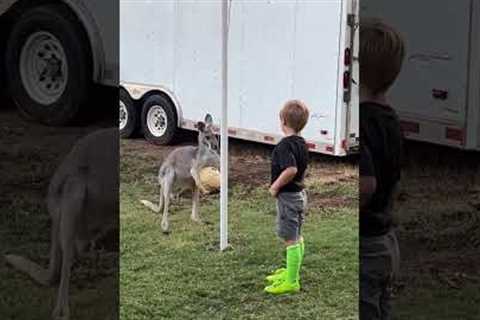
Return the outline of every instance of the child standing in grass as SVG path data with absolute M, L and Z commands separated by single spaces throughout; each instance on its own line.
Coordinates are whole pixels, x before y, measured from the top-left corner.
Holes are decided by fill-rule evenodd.
M 394 227 L 392 211 L 394 195 L 401 173 L 402 137 L 399 120 L 396 113 L 387 100 L 386 94 L 393 84 L 400 72 L 405 53 L 404 42 L 399 33 L 380 20 L 368 19 L 361 22 L 360 31 L 360 117 L 361 139 L 360 182 L 360 320 L 386 320 L 392 318 L 390 303 L 393 281 L 399 269 L 399 249 Z
M 285 136 L 277 145 L 273 151 L 271 168 L 272 182 L 269 190 L 272 196 L 276 198 L 277 208 L 277 234 L 285 242 L 287 262 L 286 268 L 280 268 L 266 278 L 271 284 L 265 288 L 266 292 L 272 294 L 285 294 L 298 292 L 300 288 L 300 270 L 304 253 L 304 243 L 301 231 L 306 203 L 306 195 L 304 189 L 304 179 L 308 161 L 308 150 L 305 140 L 300 134 L 309 119 L 309 110 L 301 101 L 293 100 L 285 104 L 280 113 L 281 129 Z

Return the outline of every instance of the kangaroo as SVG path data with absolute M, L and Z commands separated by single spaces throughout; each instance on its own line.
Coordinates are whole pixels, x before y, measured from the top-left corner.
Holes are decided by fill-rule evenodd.
M 14 255 L 5 255 L 6 260 L 14 267 L 28 274 L 38 283 L 42 285 L 53 285 L 59 282 L 57 299 L 53 314 L 53 319 L 69 319 L 69 287 L 72 263 L 76 257 L 80 257 L 86 253 L 89 245 L 103 235 L 112 230 L 118 229 L 119 198 L 118 200 L 119 168 L 119 134 L 117 128 L 100 130 L 80 139 L 65 158 L 57 169 L 50 181 L 47 198 L 47 208 L 52 222 L 51 235 L 51 244 L 48 270 L 44 269 L 37 264 L 23 257 Z
M 180 194 L 187 190 L 192 190 L 192 208 L 191 219 L 196 222 L 200 221 L 198 210 L 199 204 L 200 192 L 207 193 L 200 182 L 199 173 L 202 168 L 209 166 L 214 167 L 218 169 L 220 164 L 218 140 L 213 130 L 212 121 L 212 117 L 208 114 L 203 122 L 197 122 L 198 133 L 198 146 L 191 146 L 179 147 L 169 154 L 162 164 L 159 170 L 158 180 L 160 189 L 158 205 L 146 200 L 140 202 L 158 214 L 163 209 L 163 214 L 161 223 L 161 227 L 164 233 L 168 233 L 169 228 L 168 215 L 170 200 L 175 194 Z

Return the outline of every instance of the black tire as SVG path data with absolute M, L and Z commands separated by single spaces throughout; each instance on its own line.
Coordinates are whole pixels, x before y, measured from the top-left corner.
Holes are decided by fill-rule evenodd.
M 73 121 L 79 114 L 81 107 L 87 100 L 91 88 L 92 72 L 88 41 L 84 31 L 73 14 L 64 5 L 46 4 L 29 9 L 19 17 L 10 34 L 6 50 L 6 70 L 9 93 L 22 113 L 28 117 L 48 125 L 64 125 Z M 44 49 L 51 48 L 42 44 L 33 58 L 25 58 L 29 62 L 40 57 L 46 61 L 48 56 L 53 64 L 63 61 L 66 68 L 57 67 L 59 71 L 47 71 L 57 75 L 68 69 L 68 76 L 64 77 L 64 88 L 46 102 L 37 98 L 27 89 L 29 81 L 39 84 L 42 75 L 23 71 L 30 76 L 21 76 L 21 52 L 28 52 L 27 43 L 39 32 L 43 32 L 49 40 L 53 39 L 59 43 L 63 52 L 64 59 L 54 60 L 60 51 L 55 44 L 46 54 L 39 52 Z M 47 80 L 43 80 L 43 87 L 53 86 L 51 80 L 54 76 L 48 75 Z M 30 88 L 37 88 L 41 85 L 31 85 Z M 48 69 L 44 66 L 43 71 Z
M 122 121 L 122 117 L 125 117 L 126 122 L 124 126 L 120 126 L 120 138 L 128 138 L 132 136 L 137 130 L 139 126 L 139 113 L 134 102 L 126 90 L 120 89 L 119 99 L 120 101 L 120 111 L 119 115 L 120 119 L 118 120 Z M 125 110 L 122 110 L 121 104 L 125 105 Z
M 142 106 L 141 123 L 143 132 L 146 139 L 153 144 L 164 145 L 173 143 L 178 130 L 177 120 L 177 116 L 175 108 L 169 99 L 161 95 L 152 95 L 145 99 Z M 163 110 L 166 117 L 165 122 L 166 128 L 162 134 L 157 133 L 149 127 L 149 123 L 147 118 L 152 108 L 157 108 L 158 111 Z

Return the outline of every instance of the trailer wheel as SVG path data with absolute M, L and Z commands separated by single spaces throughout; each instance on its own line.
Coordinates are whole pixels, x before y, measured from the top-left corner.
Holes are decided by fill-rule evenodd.
M 163 145 L 172 143 L 178 130 L 176 112 L 171 102 L 166 98 L 160 95 L 153 95 L 147 98 L 146 98 L 143 104 L 142 109 L 141 123 L 145 138 L 150 142 L 156 144 Z
M 137 130 L 139 123 L 139 114 L 134 102 L 126 90 L 120 88 L 119 101 L 119 124 L 120 136 L 123 138 L 128 138 L 132 136 Z
M 84 32 L 73 14 L 62 5 L 44 4 L 29 9 L 19 17 L 12 29 L 7 44 L 5 60 L 8 88 L 10 94 L 23 114 L 40 122 L 51 125 L 64 125 L 75 119 L 87 97 L 91 86 L 91 74 L 89 50 Z

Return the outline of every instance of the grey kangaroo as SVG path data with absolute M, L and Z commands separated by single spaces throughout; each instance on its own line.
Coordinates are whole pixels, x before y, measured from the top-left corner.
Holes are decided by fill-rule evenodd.
M 161 224 L 163 232 L 167 233 L 169 229 L 168 214 L 170 199 L 176 194 L 180 194 L 188 190 L 192 190 L 192 207 L 191 220 L 198 222 L 200 221 L 198 212 L 199 206 L 200 191 L 207 192 L 200 183 L 199 174 L 200 170 L 205 167 L 211 166 L 218 169 L 220 164 L 219 153 L 219 145 L 218 140 L 213 130 L 212 121 L 212 117 L 207 115 L 204 122 L 197 122 L 198 133 L 198 146 L 191 146 L 179 147 L 169 154 L 162 164 L 159 170 L 158 180 L 160 188 L 159 200 L 158 205 L 146 200 L 141 200 L 141 202 L 155 212 L 159 213 L 163 209 L 163 214 Z
M 75 257 L 80 257 L 86 253 L 89 245 L 107 233 L 118 228 L 118 216 L 119 204 L 118 193 L 119 173 L 118 142 L 119 136 L 117 128 L 98 130 L 79 140 L 57 169 L 50 182 L 47 198 L 47 207 L 52 221 L 51 236 L 51 244 L 48 270 L 44 269 L 35 263 L 23 257 L 14 255 L 5 255 L 6 260 L 16 268 L 28 274 L 39 284 L 46 285 L 59 284 L 57 299 L 53 314 L 53 319 L 69 319 L 69 288 L 71 269 Z

